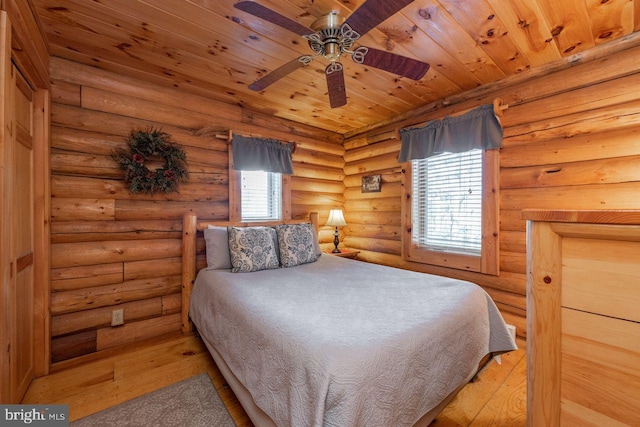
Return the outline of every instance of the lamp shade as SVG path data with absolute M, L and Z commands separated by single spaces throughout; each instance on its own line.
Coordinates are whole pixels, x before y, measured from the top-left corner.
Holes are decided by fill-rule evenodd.
M 345 226 L 347 225 L 344 218 L 342 210 L 338 209 L 335 209 L 330 211 L 329 218 L 326 224 L 328 226 Z

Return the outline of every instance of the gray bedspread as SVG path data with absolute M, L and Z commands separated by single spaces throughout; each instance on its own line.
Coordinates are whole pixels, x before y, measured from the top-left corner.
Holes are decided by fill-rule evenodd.
M 255 402 L 279 426 L 410 426 L 461 384 L 474 370 L 482 357 L 488 353 L 515 350 L 516 346 L 493 302 L 483 289 L 472 283 L 324 255 L 317 262 L 294 267 L 248 273 L 232 273 L 226 270 L 200 270 L 191 298 L 190 314 L 199 331 L 220 353 L 232 371 L 251 393 Z

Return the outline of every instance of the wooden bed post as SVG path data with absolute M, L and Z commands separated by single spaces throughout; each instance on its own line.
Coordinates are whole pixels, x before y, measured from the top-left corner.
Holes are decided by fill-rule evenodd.
M 181 321 L 181 330 L 183 333 L 193 331 L 193 325 L 189 319 L 189 308 L 191 292 L 196 275 L 196 247 L 197 217 L 195 213 L 186 213 L 183 218 L 182 243 L 182 298 Z

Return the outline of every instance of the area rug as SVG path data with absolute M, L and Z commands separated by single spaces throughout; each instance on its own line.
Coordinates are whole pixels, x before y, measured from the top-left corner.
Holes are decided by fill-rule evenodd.
M 189 427 L 211 426 L 220 427 L 236 427 L 234 423 L 212 384 L 208 375 L 203 373 L 99 412 L 70 423 L 71 427 L 110 427 L 114 426 L 143 427 L 159 426 L 166 427 L 180 426 Z

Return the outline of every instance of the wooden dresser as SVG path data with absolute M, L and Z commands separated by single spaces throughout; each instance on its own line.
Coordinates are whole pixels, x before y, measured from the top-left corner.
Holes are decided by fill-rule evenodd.
M 528 427 L 579 426 L 640 426 L 640 211 L 531 211 L 523 211 L 523 218 L 527 220 L 527 415 Z

